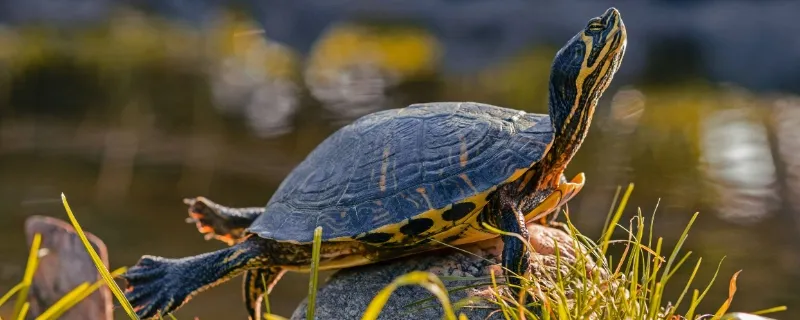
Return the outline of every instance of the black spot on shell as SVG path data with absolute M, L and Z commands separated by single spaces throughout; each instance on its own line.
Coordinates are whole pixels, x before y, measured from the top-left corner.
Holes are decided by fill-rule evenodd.
M 383 243 L 389 241 L 393 236 L 393 234 L 387 233 L 369 233 L 364 236 L 357 239 L 357 240 L 369 243 Z
M 476 207 L 475 203 L 467 202 L 462 203 L 454 204 L 451 209 L 447 210 L 442 214 L 442 218 L 447 221 L 456 221 L 463 218 L 473 211 Z
M 409 236 L 413 236 L 418 235 L 428 230 L 432 227 L 434 223 L 432 219 L 426 218 L 415 219 L 411 220 L 405 225 L 400 228 L 400 232 L 404 234 Z

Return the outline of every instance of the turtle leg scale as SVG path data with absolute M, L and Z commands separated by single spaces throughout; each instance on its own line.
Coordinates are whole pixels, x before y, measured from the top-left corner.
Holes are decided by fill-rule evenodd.
M 137 314 L 140 318 L 146 319 L 169 314 L 191 299 L 195 294 L 221 283 L 241 273 L 246 270 L 262 268 L 275 264 L 273 260 L 283 254 L 273 241 L 252 237 L 233 246 L 213 252 L 185 258 L 173 259 L 151 256 L 145 256 L 122 276 L 127 282 L 125 293 L 126 297 L 134 307 Z

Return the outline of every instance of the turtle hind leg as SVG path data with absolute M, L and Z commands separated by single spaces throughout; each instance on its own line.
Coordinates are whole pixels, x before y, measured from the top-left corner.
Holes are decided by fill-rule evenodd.
M 150 256 L 145 256 L 122 276 L 127 282 L 125 293 L 126 297 L 132 304 L 138 316 L 145 319 L 170 314 L 191 299 L 195 294 L 221 283 L 248 269 L 261 268 L 270 264 L 268 256 L 264 255 L 266 239 L 254 238 L 221 250 L 186 258 L 172 259 Z
M 257 217 L 265 211 L 265 207 L 237 208 L 233 208 L 220 205 L 204 197 L 198 197 L 190 199 L 184 199 L 184 203 L 189 206 L 189 218 L 187 218 L 187 223 L 193 223 L 202 234 L 206 234 L 206 240 L 214 238 L 223 242 L 229 245 L 242 241 L 245 229 L 249 227 Z
M 245 304 L 248 314 L 250 320 L 261 320 L 263 314 L 267 311 L 261 308 L 264 296 L 271 292 L 272 288 L 286 271 L 278 267 L 272 267 L 270 268 L 265 268 L 249 270 L 245 273 L 243 281 L 243 292 Z

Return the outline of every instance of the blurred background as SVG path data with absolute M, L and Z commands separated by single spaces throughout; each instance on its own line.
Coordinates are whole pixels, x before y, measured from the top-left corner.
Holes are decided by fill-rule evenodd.
M 628 49 L 621 69 L 600 103 L 588 139 L 568 169 L 568 176 L 586 172 L 588 185 L 570 204 L 571 217 L 582 232 L 597 238 L 617 187 L 636 183 L 627 218 L 639 207 L 647 217 L 658 206 L 654 231 L 665 238 L 668 253 L 693 213 L 702 213 L 684 248 L 693 252 L 689 265 L 704 257 L 696 287 L 703 288 L 724 256 L 719 278 L 706 299 L 705 312 L 714 312 L 727 296 L 727 280 L 741 268 L 733 310 L 752 311 L 785 304 L 790 309 L 777 318 L 800 318 L 800 65 L 800 40 L 796 18 L 799 1 L 603 0 L 382 0 L 319 1 L 305 0 L 1 0 L 0 5 L 0 293 L 21 280 L 27 251 L 22 228 L 26 217 L 36 214 L 66 218 L 58 196 L 64 191 L 83 226 L 107 242 L 112 268 L 134 264 L 141 255 L 187 256 L 221 248 L 225 244 L 205 241 L 193 226 L 185 223 L 186 209 L 181 198 L 202 195 L 231 206 L 263 206 L 286 174 L 329 134 L 358 117 L 374 111 L 430 101 L 477 101 L 545 114 L 549 66 L 556 51 L 591 19 L 612 5 L 620 9 L 628 31 Z M 178 318 L 245 318 L 238 279 L 200 295 L 177 313 Z M 288 274 L 270 296 L 272 310 L 287 317 L 307 292 L 307 275 Z M 668 289 L 670 299 L 676 299 L 691 269 L 688 265 Z

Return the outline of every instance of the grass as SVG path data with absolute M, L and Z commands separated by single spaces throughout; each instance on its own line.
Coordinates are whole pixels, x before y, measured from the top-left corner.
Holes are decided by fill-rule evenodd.
M 448 289 L 441 280 L 455 277 L 439 277 L 430 272 L 416 271 L 398 277 L 374 297 L 363 315 L 364 320 L 376 320 L 393 292 L 401 286 L 414 285 L 421 286 L 431 293 L 432 297 L 415 302 L 409 308 L 437 299 L 444 311 L 443 318 L 449 320 L 468 320 L 464 312 L 477 299 L 491 304 L 506 320 L 539 319 L 662 319 L 669 320 L 692 319 L 736 319 L 742 313 L 727 313 L 736 292 L 736 282 L 739 272 L 732 275 L 728 282 L 728 296 L 713 314 L 699 314 L 698 307 L 719 275 L 720 260 L 716 272 L 702 290 L 692 289 L 703 261 L 700 257 L 692 268 L 689 278 L 678 297 L 666 299 L 664 290 L 678 270 L 685 266 L 692 253 L 680 251 L 698 214 L 693 215 L 673 249 L 668 255 L 662 251 L 664 246 L 662 237 L 653 238 L 654 211 L 648 224 L 640 209 L 629 222 L 627 227 L 618 225 L 633 189 L 631 184 L 618 202 L 619 188 L 598 243 L 583 235 L 573 226 L 568 213 L 565 229 L 569 231 L 573 247 L 586 250 L 575 250 L 573 264 L 566 261 L 557 246 L 555 265 L 535 281 L 528 275 L 519 275 L 525 293 L 536 297 L 543 311 L 541 315 L 534 314 L 530 308 L 511 296 L 497 281 L 498 276 L 492 272 L 488 278 L 470 278 L 477 284 Z M 62 194 L 63 204 L 72 223 L 102 276 L 102 280 L 92 284 L 85 283 L 75 288 L 36 319 L 41 320 L 55 319 L 103 285 L 108 285 L 131 319 L 138 319 L 113 278 L 124 272 L 124 267 L 109 273 L 91 246 Z M 38 261 L 38 248 L 42 238 L 37 234 L 33 241 L 23 281 L 0 297 L 0 307 L 16 295 L 12 319 L 24 319 L 29 306 L 25 301 Z M 314 319 L 322 229 L 318 228 L 315 232 L 309 290 L 307 319 Z M 489 285 L 490 298 L 471 297 L 451 303 L 448 292 Z M 616 262 L 608 253 L 610 245 L 622 245 L 623 252 Z M 747 315 L 762 315 L 786 310 L 785 305 L 751 313 Z M 265 319 L 281 320 L 285 318 L 270 313 L 266 297 L 267 306 Z M 623 239 L 613 240 L 612 236 L 619 228 L 628 235 Z
M 311 273 L 311 277 L 309 283 L 309 292 L 308 301 L 307 320 L 313 320 L 315 312 L 316 295 L 318 284 L 318 277 L 321 245 L 322 239 L 322 227 L 318 226 L 315 230 L 313 239 Z

